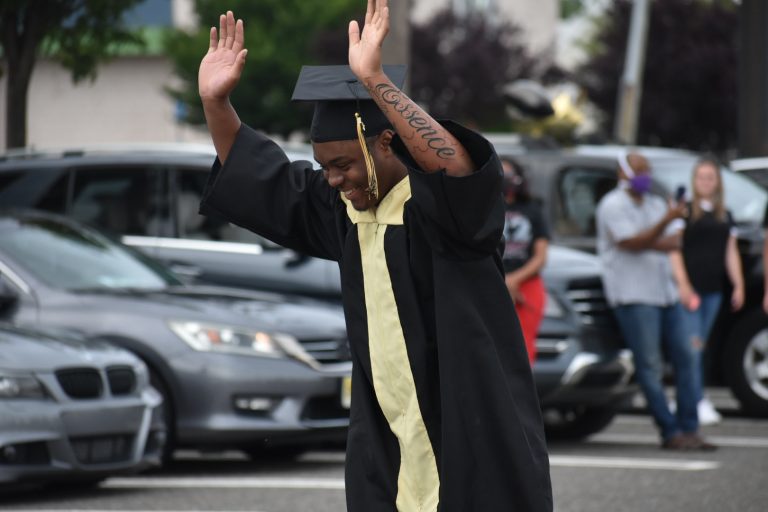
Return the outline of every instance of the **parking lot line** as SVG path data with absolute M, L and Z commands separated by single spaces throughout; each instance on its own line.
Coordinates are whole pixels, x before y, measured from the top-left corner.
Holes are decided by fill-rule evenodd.
M 314 490 L 344 490 L 344 479 L 292 478 L 233 477 L 120 477 L 109 479 L 101 484 L 101 488 L 138 488 L 142 489 L 153 488 L 206 488 L 210 489 L 243 488 L 293 489 Z M 583 467 L 613 469 L 632 469 L 684 471 L 700 471 L 717 469 L 721 464 L 715 461 L 614 457 L 598 457 L 551 455 L 550 460 L 551 467 Z
M 603 433 L 594 435 L 589 438 L 588 442 L 605 443 L 630 444 L 643 444 L 658 445 L 658 437 L 653 435 L 643 434 Z M 717 445 L 724 447 L 755 448 L 768 448 L 768 438 L 762 437 L 726 436 L 707 436 L 708 440 Z
M 335 479 L 301 478 L 272 478 L 250 477 L 158 477 L 154 478 L 140 477 L 124 477 L 120 478 L 110 478 L 101 484 L 101 488 L 255 488 L 329 490 L 344 490 L 344 480 L 340 478 Z
M 654 459 L 610 457 L 571 456 L 551 455 L 550 460 L 551 467 L 583 467 L 613 469 L 643 469 L 685 471 L 700 471 L 716 469 L 721 465 L 715 461 L 666 459 Z

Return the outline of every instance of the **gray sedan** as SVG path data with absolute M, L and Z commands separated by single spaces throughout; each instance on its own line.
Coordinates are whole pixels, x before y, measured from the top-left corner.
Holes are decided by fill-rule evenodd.
M 126 351 L 106 343 L 86 340 L 70 333 L 53 333 L 19 328 L 0 323 L 0 485 L 31 480 L 75 479 L 92 483 L 115 473 L 135 471 L 159 465 L 166 428 L 160 413 L 161 397 L 150 387 L 147 368 L 138 358 Z
M 303 445 L 310 442 L 343 440 L 348 422 L 350 362 L 343 314 L 338 306 L 270 294 L 224 288 L 184 286 L 164 268 L 104 236 L 73 221 L 53 215 L 31 212 L 0 215 L 0 279 L 8 291 L 0 300 L 0 315 L 17 324 L 32 324 L 72 329 L 108 340 L 137 354 L 149 367 L 151 384 L 164 396 L 164 415 L 169 427 L 167 456 L 172 446 L 200 446 L 233 447 L 261 456 L 266 448 L 280 444 Z

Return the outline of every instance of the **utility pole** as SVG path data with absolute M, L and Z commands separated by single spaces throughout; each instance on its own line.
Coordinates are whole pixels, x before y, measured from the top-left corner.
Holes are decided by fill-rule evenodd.
M 624 69 L 619 88 L 614 129 L 614 139 L 626 144 L 635 144 L 637 136 L 637 128 L 642 92 L 642 83 L 645 59 L 650 5 L 649 0 L 634 0 L 631 18 Z
M 761 156 L 768 156 L 768 3 L 764 0 L 742 0 L 740 8 L 740 29 L 741 34 L 739 64 L 738 151 L 740 157 Z
M 410 22 L 411 4 L 412 0 L 394 0 L 389 3 L 390 19 L 390 31 L 382 46 L 382 63 L 389 64 L 404 64 L 408 66 L 410 63 Z M 403 88 L 407 92 L 409 80 L 406 74 L 406 82 Z

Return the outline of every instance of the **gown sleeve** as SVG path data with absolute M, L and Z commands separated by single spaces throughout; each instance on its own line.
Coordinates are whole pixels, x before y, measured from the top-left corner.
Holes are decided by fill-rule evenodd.
M 309 255 L 338 261 L 341 256 L 341 247 L 336 215 L 338 196 L 328 184 L 320 172 L 313 170 L 311 162 L 305 161 L 290 162 L 280 147 L 264 135 L 243 124 L 240 129 L 227 159 L 223 164 L 217 159 L 214 163 L 200 203 L 200 214 L 216 214 L 230 222 L 254 232 L 283 246 Z
M 419 168 L 399 137 L 393 138 L 393 149 L 409 170 L 412 196 L 409 207 L 423 220 L 426 237 L 436 251 L 450 257 L 460 259 L 476 259 L 497 253 L 504 226 L 504 209 L 501 186 L 503 173 L 500 162 L 491 144 L 480 135 L 453 122 L 447 121 L 440 123 L 458 139 L 468 152 L 475 167 L 474 172 L 467 176 L 457 177 L 448 175 L 444 170 L 428 173 Z

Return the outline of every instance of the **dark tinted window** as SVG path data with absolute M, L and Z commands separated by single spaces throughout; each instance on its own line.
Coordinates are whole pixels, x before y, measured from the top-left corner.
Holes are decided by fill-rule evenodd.
M 761 186 L 766 189 L 768 189 L 768 168 L 761 169 L 752 169 L 741 171 L 740 172 L 746 175 L 752 179 Z
M 616 178 L 615 173 L 600 169 L 578 168 L 564 170 L 561 178 L 559 190 L 559 206 L 554 225 L 554 230 L 559 234 L 565 236 L 575 236 L 592 237 L 596 236 L 596 229 L 595 214 L 597 205 L 604 195 L 616 186 Z
M 63 213 L 66 203 L 68 184 L 68 173 L 62 169 L 31 169 L 23 171 L 14 171 L 0 172 L 0 208 L 32 208 L 50 211 L 58 213 Z
M 166 176 L 164 169 L 153 167 L 128 168 L 91 168 L 77 169 L 75 173 L 73 198 L 69 214 L 77 220 L 100 228 L 117 235 L 161 236 L 169 235 Z
M 175 209 L 177 217 L 179 237 L 186 238 L 246 243 L 269 244 L 263 238 L 249 231 L 231 224 L 222 218 L 210 215 L 202 216 L 198 213 L 200 201 L 210 172 L 190 169 L 180 169 L 176 171 L 177 181 L 177 191 L 175 199 Z

